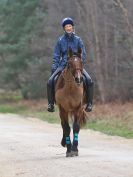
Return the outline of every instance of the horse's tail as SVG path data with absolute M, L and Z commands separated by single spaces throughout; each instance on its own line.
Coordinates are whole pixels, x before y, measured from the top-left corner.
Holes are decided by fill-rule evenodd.
M 87 114 L 83 106 L 78 109 L 78 113 L 77 114 L 80 125 L 80 126 L 84 126 L 86 124 L 87 120 L 88 119 Z

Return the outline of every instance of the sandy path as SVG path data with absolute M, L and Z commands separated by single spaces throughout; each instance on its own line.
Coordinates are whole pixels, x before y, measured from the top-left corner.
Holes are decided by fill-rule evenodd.
M 20 117 L 21 116 L 10 114 L 0 114 L 0 177 L 133 177 L 133 139 L 128 140 L 126 139 L 114 136 L 114 137 L 109 136 L 96 132 L 88 130 L 81 130 L 79 137 L 79 157 L 66 158 L 65 153 L 66 149 L 60 146 L 60 142 L 62 135 L 62 131 L 60 125 L 49 124 L 37 119 Z

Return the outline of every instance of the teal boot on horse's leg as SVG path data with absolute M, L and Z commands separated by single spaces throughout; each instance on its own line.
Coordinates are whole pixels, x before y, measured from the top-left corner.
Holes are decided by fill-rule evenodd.
M 71 150 L 72 156 L 78 156 L 78 136 L 80 128 L 80 126 L 77 122 L 76 120 L 73 125 L 73 139 L 72 152 Z
M 71 150 L 71 143 L 70 136 L 66 136 L 66 147 L 67 145 L 66 157 L 72 157 Z
M 65 142 L 67 149 L 66 153 L 66 157 L 71 157 L 72 156 L 71 151 L 71 146 L 70 133 L 71 129 L 70 131 L 70 127 L 68 123 L 69 122 L 65 122 L 62 124 L 63 130 L 64 135 L 63 133 L 64 136 L 65 134 Z

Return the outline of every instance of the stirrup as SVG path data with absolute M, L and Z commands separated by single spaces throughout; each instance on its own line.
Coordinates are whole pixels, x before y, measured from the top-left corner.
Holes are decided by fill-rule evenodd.
M 54 106 L 53 104 L 48 104 L 48 108 L 47 111 L 50 112 L 54 112 L 55 111 Z
M 88 103 L 85 109 L 86 112 L 91 112 L 92 110 L 92 103 Z

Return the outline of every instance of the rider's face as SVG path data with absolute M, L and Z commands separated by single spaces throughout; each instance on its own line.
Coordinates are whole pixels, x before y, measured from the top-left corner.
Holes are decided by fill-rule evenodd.
M 71 24 L 67 24 L 66 26 L 65 24 L 64 30 L 68 33 L 72 33 L 73 31 L 73 26 Z

